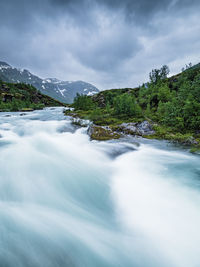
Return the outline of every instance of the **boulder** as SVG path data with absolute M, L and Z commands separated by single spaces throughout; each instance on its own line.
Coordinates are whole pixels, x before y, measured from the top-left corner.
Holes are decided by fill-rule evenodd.
M 155 131 L 153 129 L 151 124 L 147 121 L 143 121 L 143 122 L 137 124 L 137 130 L 138 134 L 143 136 L 144 135 L 151 135 L 155 134 Z
M 142 136 L 151 135 L 155 134 L 155 131 L 153 129 L 151 124 L 147 121 L 144 121 L 140 123 L 123 123 L 115 127 L 117 131 L 121 132 L 125 134 L 136 135 Z
M 124 134 L 128 134 L 133 135 L 137 134 L 137 130 L 136 123 L 124 123 L 120 124 L 118 127 L 117 125 L 117 130 L 123 132 Z
M 72 117 L 71 120 L 72 120 L 72 124 L 78 125 L 78 126 L 82 127 L 86 127 L 90 125 L 92 123 L 90 122 L 92 121 L 88 120 L 81 119 L 77 117 Z
M 183 143 L 183 144 L 188 145 L 198 145 L 199 144 L 197 140 L 195 140 L 195 138 L 191 136 L 187 138 Z
M 87 132 L 91 139 L 93 140 L 97 140 L 102 141 L 114 139 L 118 139 L 122 136 L 120 134 L 115 132 L 110 129 L 110 127 L 106 126 L 99 126 L 92 124 L 89 127 Z

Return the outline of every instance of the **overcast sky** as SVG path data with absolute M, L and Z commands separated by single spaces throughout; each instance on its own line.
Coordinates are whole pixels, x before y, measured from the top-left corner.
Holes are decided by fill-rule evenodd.
M 184 65 L 190 62 L 194 64 L 200 62 L 200 0 L 194 0 L 31 0 L 0 0 L 0 61 L 4 61 L 16 67 L 29 69 L 33 73 L 43 78 L 54 77 L 64 80 L 83 80 L 91 83 L 102 89 L 128 87 L 134 87 L 148 80 L 148 74 L 152 68 L 159 68 L 166 63 L 170 68 L 171 74 L 179 72 Z

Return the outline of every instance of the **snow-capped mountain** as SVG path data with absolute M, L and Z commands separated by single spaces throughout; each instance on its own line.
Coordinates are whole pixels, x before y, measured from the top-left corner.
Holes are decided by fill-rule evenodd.
M 81 81 L 62 81 L 55 78 L 51 78 L 43 79 L 36 76 L 31 73 L 25 69 L 18 69 L 11 66 L 5 62 L 0 62 L 0 79 L 4 81 L 9 82 L 17 83 L 21 82 L 33 85 L 35 87 L 39 90 L 44 94 L 48 95 L 60 101 L 65 103 L 69 103 L 73 102 L 73 100 L 77 93 L 87 95 L 92 95 L 97 93 L 100 91 L 96 87 L 89 83 Z

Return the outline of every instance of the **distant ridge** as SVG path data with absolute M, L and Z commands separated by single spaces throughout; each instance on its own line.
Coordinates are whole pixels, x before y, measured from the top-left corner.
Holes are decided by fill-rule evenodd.
M 13 67 L 6 62 L 0 61 L 0 79 L 6 82 L 18 83 L 21 82 L 32 85 L 37 88 L 41 92 L 60 101 L 66 103 L 72 103 L 74 98 L 77 93 L 87 95 L 94 95 L 100 91 L 93 85 L 89 83 L 82 81 L 62 81 L 55 78 L 49 78 L 43 79 L 33 74 L 29 71 L 25 69 L 20 69 Z

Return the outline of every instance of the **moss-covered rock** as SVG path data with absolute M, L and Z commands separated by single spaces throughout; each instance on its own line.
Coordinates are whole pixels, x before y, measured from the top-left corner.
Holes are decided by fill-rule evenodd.
M 122 136 L 119 133 L 115 132 L 108 127 L 109 126 L 104 126 L 90 125 L 88 129 L 88 133 L 91 139 L 93 140 L 97 140 L 102 141 L 114 139 L 118 139 Z
M 35 109 L 29 108 L 23 108 L 19 111 L 26 112 L 30 112 L 34 110 Z

